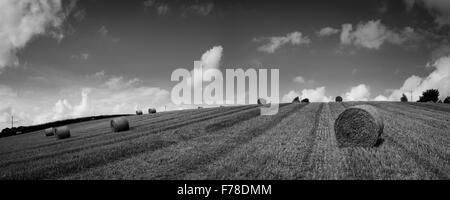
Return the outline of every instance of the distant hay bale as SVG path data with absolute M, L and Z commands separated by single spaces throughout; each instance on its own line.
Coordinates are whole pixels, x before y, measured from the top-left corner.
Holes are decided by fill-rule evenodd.
M 266 100 L 262 98 L 258 98 L 257 103 L 257 104 L 262 105 L 263 104 L 267 104 Z
M 300 100 L 298 96 L 294 98 L 292 102 L 293 103 L 300 103 Z
M 68 126 L 61 126 L 63 127 L 59 127 L 52 129 L 54 130 L 54 134 L 58 139 L 62 139 L 69 138 L 71 136 L 70 132 L 70 128 L 69 130 Z
M 54 128 L 52 127 L 50 128 L 48 128 L 44 130 L 45 136 L 53 136 L 54 134 Z
M 156 113 L 156 109 L 154 108 L 149 108 L 148 111 L 149 115 L 150 114 Z
M 143 115 L 143 114 L 142 110 L 137 110 L 136 113 L 136 115 Z
M 339 148 L 346 147 L 374 147 L 381 138 L 381 134 L 383 133 L 384 124 L 383 119 L 375 107 L 368 105 L 359 105 L 348 108 L 341 113 L 336 120 L 334 126 L 335 134 L 338 144 Z
M 335 99 L 336 102 L 342 102 L 343 100 L 344 99 L 340 96 L 337 96 Z
M 309 99 L 307 98 L 303 99 L 300 101 L 304 103 L 309 103 Z
M 118 132 L 125 131 L 129 130 L 129 124 L 128 120 L 122 117 L 118 117 L 120 118 L 115 118 L 111 120 L 110 125 L 113 132 Z

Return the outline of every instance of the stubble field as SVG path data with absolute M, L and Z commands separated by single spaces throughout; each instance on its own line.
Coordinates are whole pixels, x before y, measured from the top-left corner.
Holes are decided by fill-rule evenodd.
M 69 125 L 73 137 L 59 141 L 54 137 L 45 137 L 43 131 L 4 138 L 0 138 L 0 179 L 450 179 L 450 106 L 443 104 L 384 102 L 350 102 L 334 103 L 281 104 L 278 115 L 268 116 L 261 116 L 259 108 L 255 105 L 177 111 L 126 117 L 130 122 L 131 130 L 117 133 L 110 132 L 109 119 L 97 120 Z M 334 132 L 334 121 L 345 108 L 356 104 L 368 104 L 377 107 L 384 119 L 385 123 L 382 146 L 375 148 L 338 148 Z

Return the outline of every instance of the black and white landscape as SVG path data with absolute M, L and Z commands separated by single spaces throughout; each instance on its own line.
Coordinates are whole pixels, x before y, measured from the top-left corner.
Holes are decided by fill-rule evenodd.
M 232 0 L 0 0 L 0 179 L 157 179 L 289 179 L 450 179 L 450 0 L 306 0 L 302 1 Z

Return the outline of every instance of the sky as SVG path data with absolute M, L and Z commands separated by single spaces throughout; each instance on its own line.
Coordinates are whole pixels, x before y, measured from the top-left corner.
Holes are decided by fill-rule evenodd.
M 159 111 L 192 108 L 188 105 L 174 105 L 170 98 L 171 89 L 179 82 L 170 81 L 172 72 L 177 68 L 193 69 L 194 61 L 201 61 L 224 72 L 225 69 L 280 69 L 280 102 L 289 102 L 297 96 L 319 102 L 333 101 L 338 94 L 346 101 L 398 101 L 403 93 L 416 101 L 424 90 L 434 88 L 439 89 L 441 100 L 450 95 L 450 1 L 446 0 L 306 0 L 302 1 L 234 0 L 129 0 L 125 1 L 103 0 L 0 0 L 0 128 L 9 127 L 13 114 L 17 125 L 32 125 L 62 119 L 94 115 L 131 113 L 153 107 Z

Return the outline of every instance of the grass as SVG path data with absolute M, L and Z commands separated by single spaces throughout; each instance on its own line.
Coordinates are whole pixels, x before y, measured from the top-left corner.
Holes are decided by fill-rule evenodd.
M 450 105 L 441 105 L 410 103 L 366 102 L 352 102 L 334 103 L 282 104 L 278 114 L 273 116 L 261 116 L 257 105 L 198 109 L 128 117 L 132 130 L 113 134 L 109 127 L 109 118 L 68 125 L 71 129 L 72 137 L 64 140 L 57 140 L 52 137 L 45 137 L 42 131 L 12 137 L 0 138 L 0 179 L 449 179 L 450 175 L 450 114 Z M 335 119 L 348 106 L 367 103 L 376 106 L 385 119 L 384 143 L 379 148 L 338 148 L 333 129 Z

